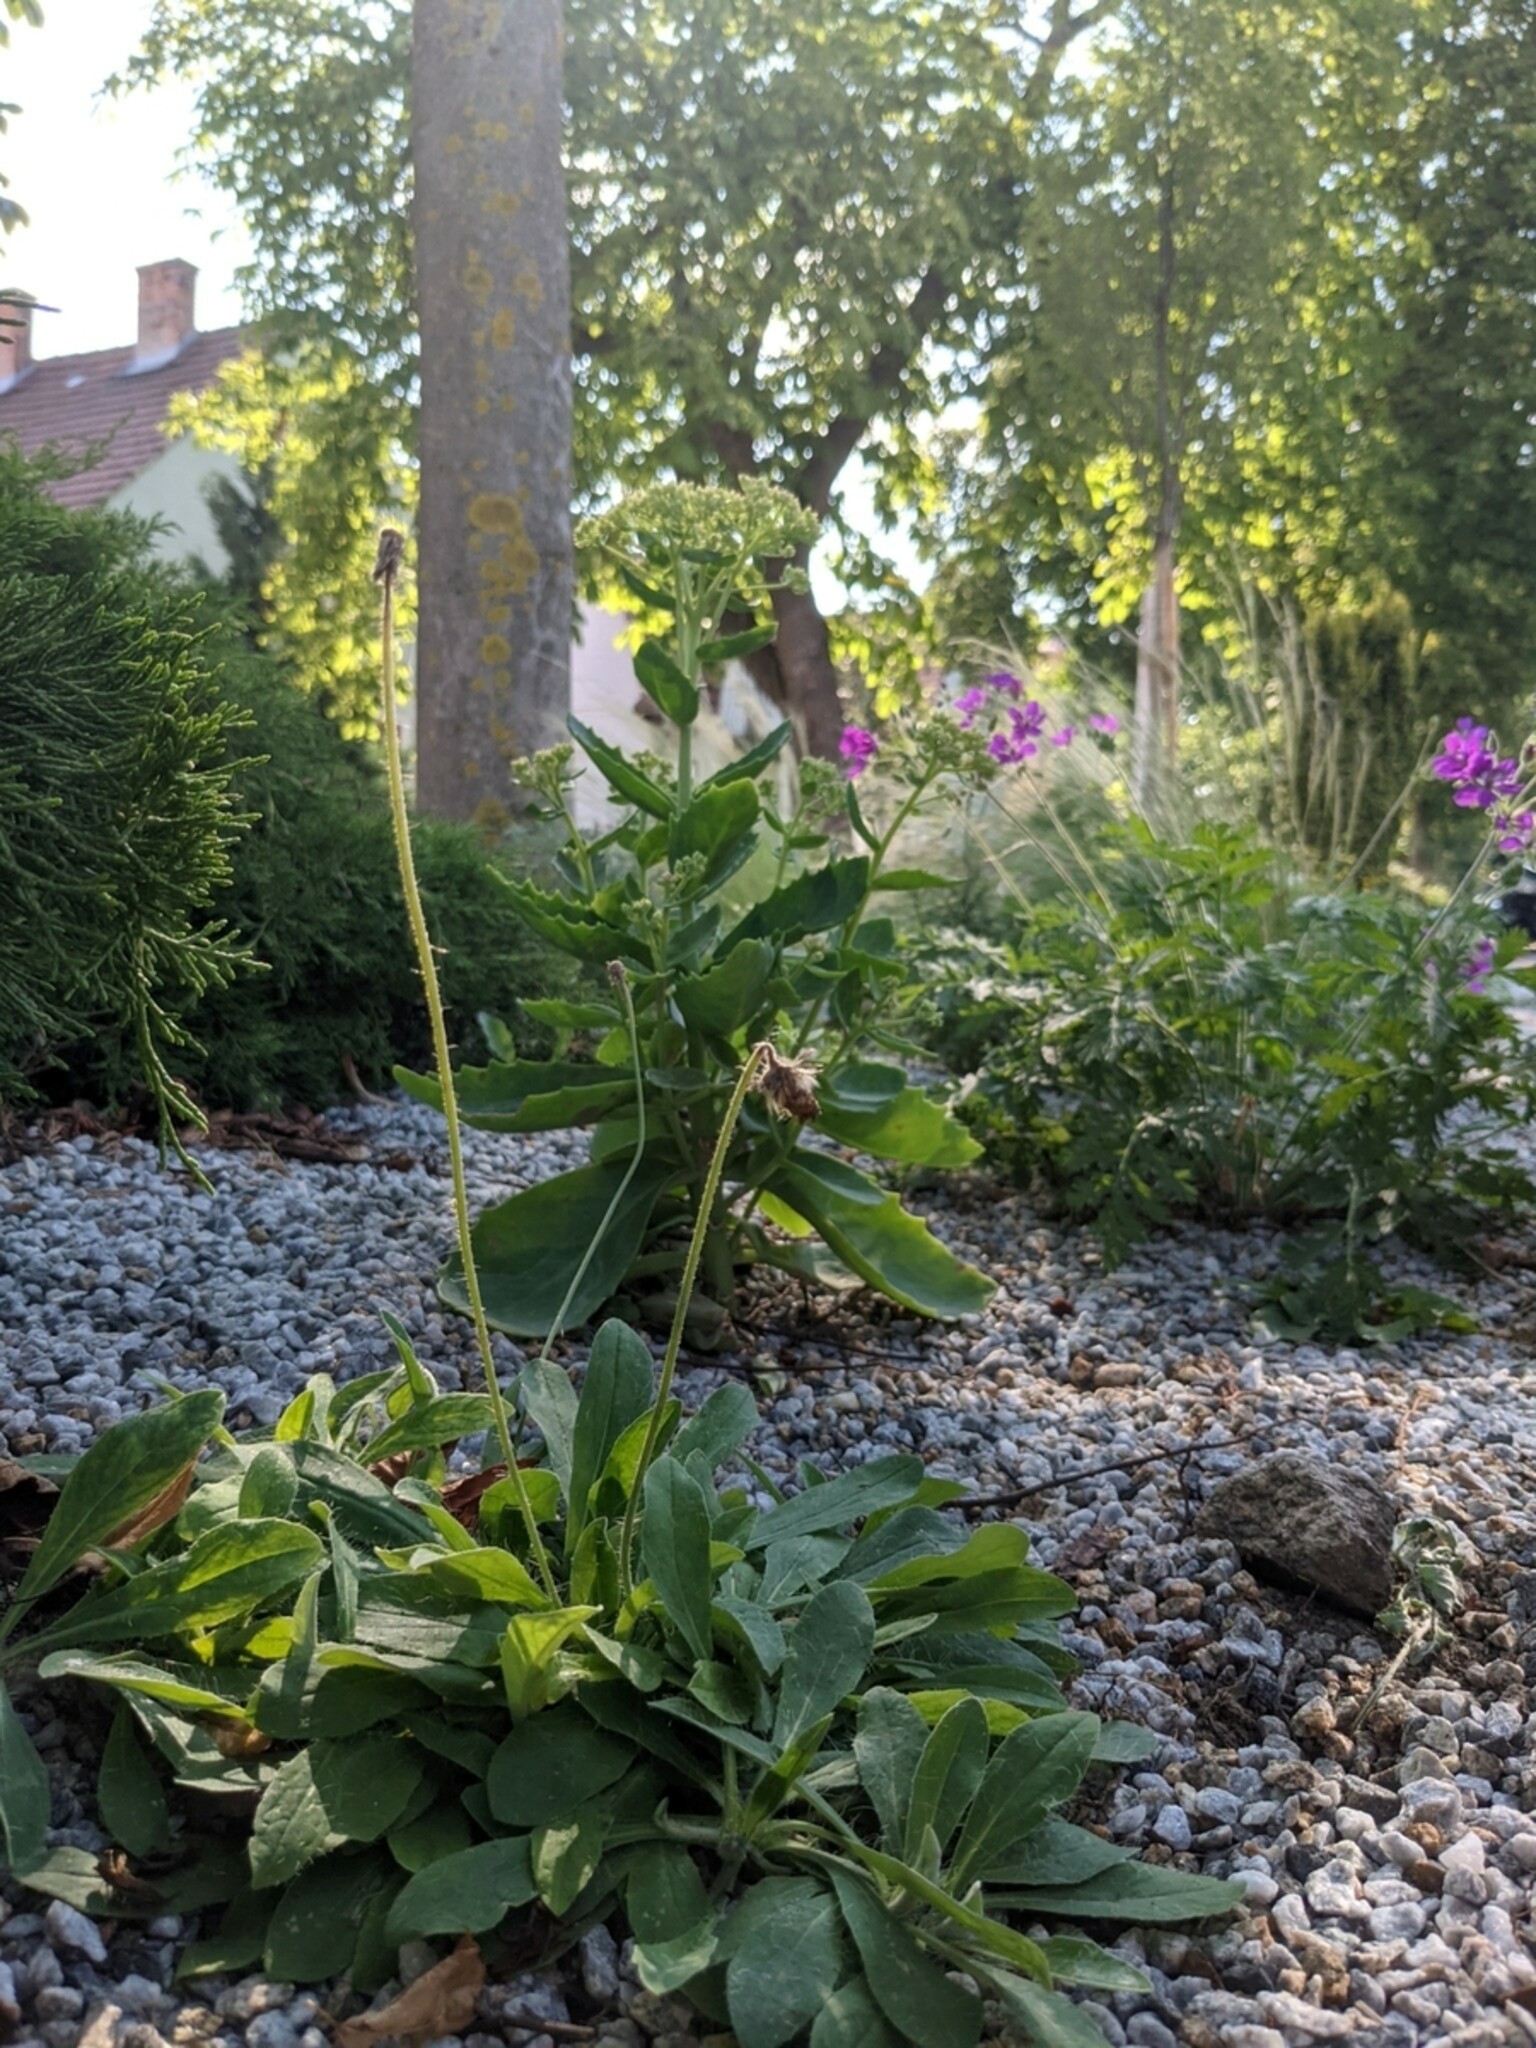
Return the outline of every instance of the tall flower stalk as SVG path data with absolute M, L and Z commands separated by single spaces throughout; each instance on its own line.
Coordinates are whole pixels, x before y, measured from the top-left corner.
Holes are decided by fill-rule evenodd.
M 493 1413 L 495 1431 L 519 1514 L 523 1520 L 531 1554 L 551 1601 L 558 1598 L 551 1568 L 519 1465 L 508 1406 L 497 1376 L 473 1247 L 461 1127 L 445 1014 L 433 948 L 415 870 L 398 730 L 393 592 L 404 558 L 404 538 L 396 529 L 385 529 L 381 535 L 373 576 L 381 591 L 382 704 L 391 811 L 402 890 L 428 1009 L 447 1134 L 458 1245 L 480 1366 Z

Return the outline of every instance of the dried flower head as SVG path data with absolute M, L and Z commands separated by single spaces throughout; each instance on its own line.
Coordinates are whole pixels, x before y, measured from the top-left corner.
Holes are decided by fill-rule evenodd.
M 385 528 L 380 533 L 375 565 L 372 574 L 374 583 L 386 585 L 393 583 L 403 563 L 405 540 L 403 533 L 393 528 Z
M 753 1087 L 763 1097 L 774 1114 L 782 1118 L 792 1118 L 803 1123 L 813 1121 L 820 1115 L 820 1104 L 815 1091 L 816 1071 L 810 1060 L 803 1056 L 786 1060 L 770 1045 L 764 1043 L 758 1047 L 759 1067 Z

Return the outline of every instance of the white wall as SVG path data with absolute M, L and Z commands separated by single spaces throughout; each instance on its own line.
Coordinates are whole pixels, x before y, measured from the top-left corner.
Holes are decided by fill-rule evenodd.
M 162 456 L 106 501 L 108 508 L 162 521 L 164 529 L 155 538 L 151 552 L 161 559 L 181 561 L 199 558 L 215 576 L 224 574 L 229 559 L 221 543 L 204 494 L 209 483 L 221 476 L 240 486 L 243 478 L 238 464 L 226 453 L 200 447 L 185 437 L 171 444 Z

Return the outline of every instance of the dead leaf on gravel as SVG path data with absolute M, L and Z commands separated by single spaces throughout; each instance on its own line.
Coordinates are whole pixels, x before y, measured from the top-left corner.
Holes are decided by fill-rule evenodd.
M 381 2010 L 362 2014 L 338 2024 L 334 2034 L 335 2048 L 369 2048 L 392 2036 L 415 2048 L 440 2037 L 465 2032 L 474 2017 L 477 1997 L 486 1980 L 486 1969 L 474 1937 L 465 1934 L 450 1955 L 424 1973 Z
M 0 1574 L 20 1576 L 50 1517 L 59 1489 L 55 1483 L 32 1472 L 9 1458 L 0 1458 Z

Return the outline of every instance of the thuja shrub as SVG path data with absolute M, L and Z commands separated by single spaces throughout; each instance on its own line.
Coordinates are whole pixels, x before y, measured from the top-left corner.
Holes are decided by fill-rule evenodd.
M 386 1083 L 393 1061 L 425 1059 L 430 1043 L 418 970 L 399 939 L 402 911 L 384 777 L 370 751 L 345 739 L 334 722 L 268 655 L 253 653 L 228 632 L 221 641 L 221 692 L 244 719 L 233 786 L 246 823 L 230 851 L 230 875 L 213 908 L 261 969 L 208 991 L 185 1011 L 177 1067 L 205 1107 L 241 1110 L 295 1103 L 321 1106 L 346 1090 L 349 1070 L 366 1085 Z M 422 882 L 442 954 L 444 988 L 467 1052 L 482 1051 L 475 1010 L 510 1011 L 519 997 L 567 997 L 580 991 L 580 971 L 528 932 L 499 878 L 527 875 L 530 859 L 493 846 L 469 826 L 421 818 L 413 827 Z M 107 1101 L 117 1100 L 137 1076 L 133 1046 L 111 1031 L 67 1048 L 51 1092 Z M 531 1050 L 552 1042 L 542 1026 L 526 1034 Z M 521 830 L 518 846 L 537 845 L 537 834 Z
M 237 823 L 231 787 L 239 747 L 238 712 L 222 697 L 203 638 L 198 597 L 144 560 L 145 527 L 121 515 L 68 512 L 47 497 L 48 470 L 0 451 L 0 1097 L 28 1100 L 36 1077 L 60 1044 L 104 1031 L 124 1039 L 135 1071 L 157 1096 L 167 1123 L 191 1111 L 168 1072 L 183 1037 L 177 1017 L 198 998 L 231 981 L 239 952 L 210 906 L 229 876 L 229 844 Z

